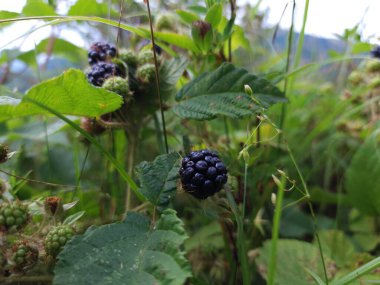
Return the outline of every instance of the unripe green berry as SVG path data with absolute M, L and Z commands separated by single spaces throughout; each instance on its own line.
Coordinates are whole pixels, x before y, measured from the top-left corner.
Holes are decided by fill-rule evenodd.
M 126 102 L 130 101 L 132 97 L 131 96 L 129 90 L 129 86 L 128 79 L 126 79 L 119 77 L 110 77 L 103 83 L 102 87 L 108 90 L 116 93 L 123 97 L 125 101 Z
M 367 62 L 365 68 L 367 72 L 371 73 L 380 72 L 380 61 L 378 60 L 371 60 Z
M 139 52 L 138 57 L 138 64 L 141 66 L 145 64 L 149 63 L 153 64 L 154 62 L 154 56 L 153 51 L 149 49 L 150 50 L 143 50 Z
M 8 227 L 12 227 L 14 224 L 15 226 L 16 220 L 14 217 L 7 217 L 6 220 L 6 224 Z
M 354 86 L 356 86 L 362 83 L 363 83 L 364 79 L 364 78 L 361 72 L 357 71 L 353 71 L 353 73 L 352 71 L 348 78 L 349 83 L 353 85 Z
M 155 23 L 156 29 L 159 31 L 164 30 L 168 30 L 172 31 L 175 30 L 175 19 L 172 15 L 166 14 L 157 17 Z
M 132 68 L 136 68 L 138 64 L 138 61 L 137 56 L 136 56 L 134 51 L 130 49 L 122 49 L 119 53 L 119 58 L 126 63 L 128 67 Z
M 47 254 L 54 257 L 57 256 L 69 239 L 74 235 L 74 231 L 72 227 L 69 225 L 59 225 L 59 226 L 52 228 L 46 236 L 45 239 L 44 244 Z
M 38 249 L 29 245 L 28 246 L 25 242 L 23 243 L 14 245 L 13 248 L 13 252 L 12 259 L 15 264 L 15 270 L 18 271 L 29 269 L 37 263 L 39 254 Z
M 375 89 L 373 88 L 377 88 L 380 87 L 380 77 L 376 77 L 372 79 L 369 83 L 369 87 Z
M 147 63 L 139 67 L 137 71 L 137 77 L 142 83 L 147 84 L 155 81 L 155 66 L 152 64 Z

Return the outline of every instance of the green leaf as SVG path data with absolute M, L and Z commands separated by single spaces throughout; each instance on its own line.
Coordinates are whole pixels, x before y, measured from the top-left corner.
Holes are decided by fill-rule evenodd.
M 372 50 L 373 46 L 372 44 L 363 42 L 358 42 L 354 44 L 353 43 L 352 49 L 352 53 L 355 54 L 370 52 Z
M 112 10 L 111 6 L 107 4 L 109 3 L 99 3 L 98 1 L 94 0 L 78 0 L 74 5 L 70 7 L 70 9 L 68 13 L 69 16 L 108 16 L 109 11 L 113 16 L 118 14 L 117 13 L 113 8 Z
M 189 51 L 196 52 L 200 51 L 199 50 L 196 46 L 193 41 L 189 36 L 185 35 L 180 35 L 175 33 L 165 32 L 154 32 L 155 38 L 156 38 L 168 44 L 171 44 Z
M 87 80 L 85 75 L 80 70 L 70 69 L 61 75 L 45 81 L 31 88 L 27 93 L 22 100 L 12 98 L 5 96 L 0 96 L 0 121 L 8 120 L 12 118 L 30 115 L 45 114 L 50 114 L 47 110 L 28 101 L 28 99 L 38 102 L 62 114 L 93 117 L 114 111 L 120 107 L 122 103 L 122 97 L 114 93 L 101 88 L 93 87 Z
M 266 80 L 249 73 L 245 69 L 237 68 L 233 65 L 229 63 L 225 63 L 213 72 L 203 74 L 193 80 L 179 91 L 176 97 L 178 103 L 173 109 L 175 113 L 184 118 L 203 120 L 215 119 L 219 114 L 233 118 L 240 118 L 254 114 L 262 110 L 262 108 L 267 108 L 276 103 L 286 102 L 284 95 L 279 89 Z M 254 98 L 249 97 L 244 91 L 244 85 L 250 85 L 254 93 Z M 259 102 L 261 106 L 256 103 Z
M 85 213 L 85 211 L 81 211 L 76 213 L 72 215 L 71 215 L 64 220 L 63 224 L 73 225 L 76 221 L 80 219 Z
M 177 10 L 176 12 L 179 16 L 181 20 L 185 23 L 190 25 L 195 21 L 200 20 L 200 19 L 197 14 L 184 10 Z
M 318 248 L 309 243 L 303 241 L 282 239 L 278 241 L 277 252 L 276 279 L 274 284 L 282 285 L 286 284 L 299 285 L 315 284 L 315 280 L 310 275 L 310 271 L 314 273 L 315 276 L 324 276 L 321 259 Z M 260 274 L 266 279 L 271 249 L 271 241 L 266 241 L 263 246 L 259 251 L 259 256 L 256 262 L 257 262 Z M 329 258 L 325 258 L 326 268 L 334 268 L 334 263 Z M 330 278 L 334 272 L 328 272 L 328 277 Z
M 138 173 L 140 182 L 140 192 L 155 206 L 166 208 L 171 200 L 175 195 L 176 189 L 176 182 L 178 177 L 179 161 L 180 156 L 176 153 L 171 153 L 158 156 L 153 162 L 147 162 L 145 161 L 139 164 L 136 168 L 136 172 Z
M 182 221 L 178 219 L 174 210 L 167 209 L 162 214 L 155 227 L 151 227 L 149 218 L 143 214 L 130 212 L 124 222 L 89 228 L 84 235 L 76 236 L 68 243 L 58 257 L 58 262 L 55 268 L 54 285 L 111 284 L 115 285 L 122 284 L 138 285 L 143 284 L 166 284 L 175 285 L 183 284 L 191 274 L 185 255 L 181 248 L 186 237 Z
M 380 268 L 380 257 L 378 257 L 367 263 L 355 270 L 351 272 L 342 278 L 339 279 L 332 282 L 331 285 L 340 285 L 353 284 L 352 282 L 362 277 L 363 275 L 368 274 L 372 271 L 377 268 Z
M 176 89 L 176 85 L 178 81 L 181 77 L 186 67 L 187 63 L 186 58 L 174 58 L 176 59 L 166 60 L 164 62 L 160 67 L 159 73 L 160 77 L 160 89 L 161 95 L 164 99 L 168 98 L 175 93 Z
M 19 13 L 7 11 L 2 10 L 1 12 L 0 10 L 0 19 L 3 20 L 8 19 L 15 18 L 20 15 L 19 14 Z M 11 24 L 11 22 L 9 23 L 1 23 L 1 28 L 3 28 L 7 25 Z
M 57 15 L 54 10 L 53 7 L 45 3 L 44 1 L 40 0 L 28 0 L 26 4 L 23 8 L 22 13 L 26 16 L 48 16 Z
M 352 204 L 362 212 L 366 214 L 375 216 L 380 214 L 380 149 L 377 134 L 371 135 L 357 151 L 353 157 L 350 165 L 347 170 L 346 177 L 346 186 L 349 198 Z
M 344 267 L 351 263 L 354 257 L 355 253 L 355 248 L 351 241 L 345 236 L 344 232 L 336 230 L 331 230 L 327 231 L 320 231 L 319 236 L 323 250 L 324 255 L 328 256 L 335 261 L 338 267 Z
M 222 16 L 223 8 L 221 4 L 214 4 L 208 11 L 204 20 L 211 24 L 214 29 L 216 29 L 220 22 L 222 18 Z

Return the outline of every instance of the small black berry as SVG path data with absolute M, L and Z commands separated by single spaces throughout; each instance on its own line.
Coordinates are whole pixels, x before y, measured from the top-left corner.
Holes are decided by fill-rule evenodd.
M 90 65 L 93 65 L 101 61 L 107 61 L 113 58 L 117 55 L 117 52 L 116 47 L 107 43 L 98 42 L 93 44 L 90 48 L 88 52 L 88 60 Z
M 100 62 L 98 63 L 93 65 L 91 69 L 87 74 L 88 81 L 93 85 L 98 86 L 102 86 L 102 85 L 106 79 L 112 76 L 116 76 L 125 77 L 125 73 L 119 66 L 112 63 Z
M 7 161 L 9 157 L 8 156 L 9 152 L 9 148 L 6 145 L 0 144 L 0 163 L 3 163 Z
M 375 46 L 373 50 L 371 52 L 372 57 L 380 59 L 380 46 Z
M 193 151 L 188 155 L 182 159 L 181 167 L 179 172 L 184 190 L 198 199 L 205 199 L 208 197 L 213 195 L 221 190 L 223 186 L 228 180 L 226 167 L 221 161 L 217 153 L 209 150 Z

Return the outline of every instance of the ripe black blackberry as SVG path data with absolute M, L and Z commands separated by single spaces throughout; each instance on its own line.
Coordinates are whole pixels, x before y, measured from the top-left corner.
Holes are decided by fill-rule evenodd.
M 380 59 L 380 46 L 375 46 L 375 47 L 371 52 L 372 57 Z
M 116 47 L 107 43 L 99 42 L 95 42 L 90 48 L 88 52 L 88 61 L 90 65 L 93 65 L 97 63 L 102 61 L 106 61 L 113 58 L 117 55 L 117 51 Z
M 125 71 L 124 71 L 117 65 L 112 63 L 100 62 L 98 63 L 93 65 L 91 69 L 87 74 L 88 81 L 92 84 L 96 86 L 102 86 L 102 85 L 106 79 L 112 76 L 116 76 L 125 77 Z
M 227 169 L 216 152 L 205 149 L 198 151 L 193 151 L 188 155 L 182 159 L 182 164 L 179 172 L 184 190 L 198 199 L 205 199 L 208 197 L 213 195 L 221 190 L 223 186 L 227 181 Z

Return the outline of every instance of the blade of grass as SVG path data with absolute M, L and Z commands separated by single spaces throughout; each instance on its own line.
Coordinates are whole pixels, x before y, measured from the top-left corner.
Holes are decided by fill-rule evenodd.
M 29 31 L 5 44 L 0 49 L 2 49 L 13 42 L 18 40 L 24 37 L 29 34 L 34 32 L 44 27 L 51 25 L 55 25 L 67 22 L 76 21 L 81 21 L 96 22 L 119 28 L 126 30 L 144 38 L 149 39 L 150 35 L 149 31 L 143 28 L 139 28 L 129 25 L 120 23 L 117 21 L 106 19 L 100 17 L 78 16 L 42 16 L 38 17 L 24 17 L 8 19 L 4 20 L 0 20 L 0 26 L 1 23 L 22 21 L 33 20 L 52 20 L 47 23 Z M 172 56 L 176 56 L 178 54 L 171 49 L 168 45 L 161 41 L 158 41 L 160 47 Z M 144 16 L 146 14 L 136 14 L 129 17 Z
M 318 285 L 325 285 L 325 281 L 324 283 L 323 281 L 317 274 L 310 270 L 306 268 L 303 268 L 311 275 Z
M 290 69 L 290 60 L 291 56 L 293 39 L 294 19 L 296 2 L 294 1 L 293 0 L 292 13 L 291 24 L 288 37 L 288 42 L 287 47 L 288 45 L 287 51 L 287 55 L 286 62 L 285 73 L 288 73 Z M 286 117 L 287 108 L 287 104 L 282 104 L 280 119 L 279 126 L 280 130 L 283 130 L 284 125 Z M 284 94 L 285 98 L 287 96 L 288 86 L 288 78 L 285 78 L 284 85 Z M 283 132 L 279 133 L 278 141 L 279 145 L 282 141 L 282 134 Z
M 238 230 L 237 237 L 238 254 L 239 260 L 241 267 L 243 281 L 243 285 L 250 285 L 251 283 L 251 278 L 250 274 L 253 268 L 249 268 L 249 266 L 247 256 L 247 251 L 245 247 L 245 237 L 244 232 L 242 215 L 240 213 L 233 196 L 229 188 L 226 187 L 226 192 L 228 201 L 236 220 Z
M 355 270 L 351 272 L 342 278 L 331 283 L 331 285 L 344 285 L 349 284 L 364 275 L 375 269 L 380 267 L 380 257 L 378 257 L 367 263 Z
M 146 199 L 139 191 L 139 189 L 137 185 L 130 176 L 124 169 L 122 165 L 107 151 L 105 149 L 95 138 L 85 131 L 72 121 L 60 113 L 57 112 L 51 108 L 35 100 L 28 98 L 23 98 L 26 100 L 48 111 L 57 117 L 64 121 L 70 126 L 77 131 L 87 139 L 112 163 L 115 168 L 130 186 L 135 195 L 137 196 L 140 201 L 145 201 Z
M 293 68 L 294 69 L 298 67 L 300 63 L 301 59 L 303 46 L 304 40 L 305 30 L 307 21 L 309 6 L 309 0 L 306 0 L 305 5 L 303 19 L 302 27 L 300 32 L 298 41 L 297 46 L 294 63 Z M 293 86 L 293 82 L 295 78 L 294 77 L 289 80 L 289 90 L 292 90 Z

